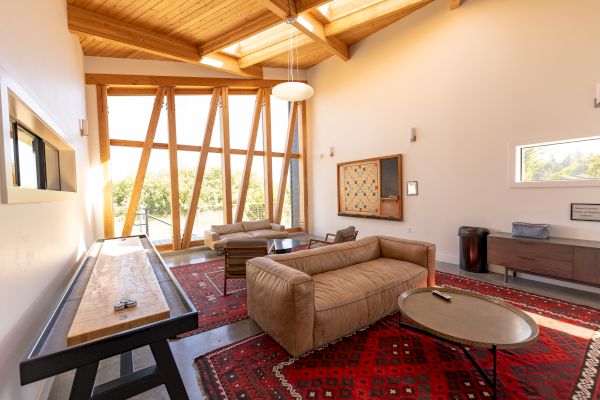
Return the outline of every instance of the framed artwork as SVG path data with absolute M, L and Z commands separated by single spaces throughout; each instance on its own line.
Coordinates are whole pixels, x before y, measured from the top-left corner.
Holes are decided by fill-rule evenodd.
M 407 185 L 407 196 L 417 196 L 418 194 L 418 182 L 416 181 L 408 181 L 406 187 Z
M 600 222 L 600 204 L 582 203 L 571 203 L 571 220 L 584 221 L 591 221 Z
M 356 217 L 402 221 L 402 155 L 397 155 L 341 163 L 337 165 L 338 181 L 338 215 Z

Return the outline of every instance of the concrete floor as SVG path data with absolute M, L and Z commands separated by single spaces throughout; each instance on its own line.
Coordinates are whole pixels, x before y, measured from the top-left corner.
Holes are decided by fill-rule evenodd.
M 189 337 L 170 342 L 173 353 L 190 399 L 206 399 L 197 382 L 196 370 L 193 365 L 195 359 L 203 354 L 245 338 L 262 331 L 250 318 Z M 503 280 L 503 275 L 495 273 L 478 274 L 461 271 L 458 266 L 449 263 L 437 262 L 437 270 L 526 291 L 600 309 L 600 296 L 594 293 L 538 282 L 518 277 L 509 279 L 509 283 L 505 284 Z M 204 248 L 181 252 L 162 254 L 167 266 L 171 267 L 201 262 L 217 258 L 215 253 Z M 57 400 L 68 399 L 74 371 L 70 371 L 56 377 L 49 396 L 49 400 Z M 96 385 L 109 381 L 118 377 L 120 360 L 117 356 L 101 361 L 96 380 Z M 146 367 L 154 363 L 150 350 L 147 346 L 134 351 L 134 365 L 136 370 Z M 163 385 L 133 398 L 139 400 L 170 399 Z M 307 242 L 307 236 L 298 236 L 297 238 Z

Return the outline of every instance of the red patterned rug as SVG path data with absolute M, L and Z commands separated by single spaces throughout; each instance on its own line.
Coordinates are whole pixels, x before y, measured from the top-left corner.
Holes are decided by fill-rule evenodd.
M 267 334 L 259 334 L 196 359 L 200 379 L 209 398 L 214 399 L 429 399 L 490 399 L 492 392 L 459 347 L 398 327 L 398 314 L 389 316 L 367 328 L 299 358 L 292 357 Z M 600 354 L 600 310 L 595 309 L 439 272 L 435 275 L 438 285 L 459 288 L 500 298 L 530 313 L 540 326 L 540 337 L 533 345 L 522 349 L 498 352 L 498 399 L 600 399 L 600 385 L 598 381 Z M 491 357 L 488 351 L 472 349 L 472 353 L 489 373 L 491 368 Z
M 228 279 L 228 296 L 223 296 L 223 279 L 224 259 L 220 258 L 212 261 L 170 268 L 172 272 L 198 311 L 198 329 L 180 335 L 180 338 L 190 336 L 236 322 L 247 318 L 246 291 L 245 279 Z M 292 251 L 304 250 L 306 246 L 297 246 Z

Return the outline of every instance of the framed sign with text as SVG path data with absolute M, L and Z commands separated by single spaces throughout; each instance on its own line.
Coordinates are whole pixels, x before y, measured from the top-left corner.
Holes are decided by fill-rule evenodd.
M 600 222 L 600 204 L 580 203 L 571 203 L 571 220 L 584 221 L 593 221 Z

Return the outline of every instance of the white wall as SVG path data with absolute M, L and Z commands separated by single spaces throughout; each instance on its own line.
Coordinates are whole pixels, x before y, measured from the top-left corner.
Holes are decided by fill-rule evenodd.
M 2 22 L 0 26 L 0 68 L 21 86 L 34 104 L 29 105 L 40 114 L 76 149 L 78 184 L 78 193 L 72 200 L 49 203 L 21 204 L 0 204 L 0 301 L 2 312 L 0 316 L 0 400 L 36 399 L 43 388 L 43 381 L 22 388 L 19 383 L 19 363 L 24 357 L 50 313 L 56 305 L 73 271 L 77 261 L 93 240 L 91 225 L 92 210 L 87 191 L 87 176 L 89 165 L 87 140 L 79 136 L 78 119 L 85 118 L 85 103 L 82 55 L 78 40 L 67 31 L 66 6 L 65 0 L 2 0 Z
M 550 222 L 553 235 L 600 240 L 600 223 L 569 221 L 570 202 L 600 203 L 600 187 L 514 189 L 508 188 L 508 147 L 510 141 L 549 136 L 566 138 L 600 135 L 600 110 L 592 107 L 596 82 L 600 82 L 600 25 L 597 18 L 600 13 L 600 3 L 594 0 L 579 0 L 576 5 L 559 0 L 468 0 L 457 10 L 449 12 L 447 0 L 439 0 L 353 46 L 349 63 L 332 58 L 309 70 L 309 82 L 315 88 L 315 96 L 309 103 L 309 128 L 311 141 L 311 224 L 313 233 L 320 234 L 351 224 L 356 225 L 361 235 L 384 234 L 431 241 L 437 245 L 437 259 L 458 263 L 458 227 L 462 225 L 484 226 L 494 230 L 510 231 L 512 221 Z M 404 154 L 404 181 L 419 181 L 419 197 L 404 197 L 404 222 L 379 221 L 337 216 L 336 169 L 336 163 L 397 153 Z M 410 127 L 418 128 L 418 141 L 410 144 Z M 335 158 L 329 158 L 327 148 L 335 146 Z
M 195 77 L 232 78 L 244 79 L 237 76 L 205 67 L 179 62 L 143 60 L 84 56 L 84 69 L 86 73 L 107 74 L 146 75 Z M 104 237 L 103 224 L 102 185 L 102 172 L 100 168 L 100 163 L 98 143 L 98 135 L 96 89 L 94 85 L 86 85 L 86 99 L 89 128 L 91 174 L 96 178 L 92 179 L 94 183 L 90 190 L 93 194 L 94 203 L 95 236 Z M 264 79 L 287 79 L 287 70 L 275 68 L 263 68 Z M 299 70 L 299 79 L 306 79 L 306 71 Z

